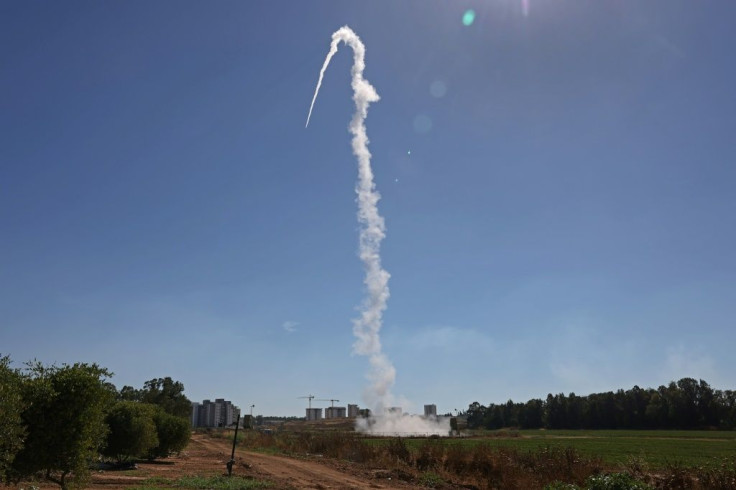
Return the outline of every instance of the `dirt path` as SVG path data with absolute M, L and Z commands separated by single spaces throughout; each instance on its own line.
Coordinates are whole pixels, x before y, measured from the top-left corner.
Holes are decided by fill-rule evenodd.
M 404 485 L 400 486 L 392 483 L 387 477 L 368 479 L 361 475 L 356 475 L 341 471 L 316 462 L 295 459 L 279 456 L 248 452 L 242 456 L 255 473 L 271 481 L 277 482 L 277 488 L 314 489 L 395 489 L 411 488 Z
M 277 489 L 400 489 L 415 488 L 409 483 L 392 478 L 391 473 L 378 471 L 373 472 L 347 463 L 326 460 L 300 459 L 247 451 L 237 448 L 233 474 L 268 481 Z M 90 488 L 101 488 L 107 490 L 115 490 L 129 488 L 143 485 L 168 487 L 162 480 L 175 480 L 180 477 L 193 475 L 210 476 L 226 474 L 226 462 L 230 459 L 231 443 L 224 439 L 215 439 L 203 434 L 193 434 L 191 441 L 183 453 L 155 463 L 140 462 L 137 470 L 121 471 L 100 471 L 93 473 Z M 44 484 L 37 488 L 45 489 L 59 488 Z M 157 483 L 151 485 L 151 479 L 156 479 Z
M 242 451 L 239 447 L 236 451 L 236 464 L 234 468 L 234 473 L 271 481 L 280 489 L 400 489 L 411 488 L 400 482 L 391 482 L 390 476 L 379 473 L 369 474 L 362 474 L 344 463 L 342 468 L 335 468 L 323 462 L 248 451 Z M 223 441 L 199 436 L 195 436 L 190 444 L 203 448 L 205 453 L 218 455 L 223 468 L 229 457 L 229 452 L 222 452 L 232 450 L 228 443 L 223 446 Z

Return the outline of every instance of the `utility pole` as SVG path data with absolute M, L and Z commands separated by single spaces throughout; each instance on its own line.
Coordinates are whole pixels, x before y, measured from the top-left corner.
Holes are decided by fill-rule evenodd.
M 240 414 L 238 414 L 233 441 L 231 456 L 230 460 L 226 464 L 229 478 L 232 473 L 232 469 L 235 461 L 234 458 L 235 449 L 237 441 L 237 437 L 240 419 Z

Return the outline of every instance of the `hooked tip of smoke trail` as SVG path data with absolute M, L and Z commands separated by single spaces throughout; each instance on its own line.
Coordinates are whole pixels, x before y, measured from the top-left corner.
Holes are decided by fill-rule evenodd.
M 365 398 L 377 406 L 384 406 L 391 397 L 390 389 L 395 382 L 396 372 L 392 363 L 381 351 L 379 332 L 382 326 L 382 317 L 389 296 L 388 281 L 390 275 L 381 267 L 380 244 L 385 236 L 385 227 L 383 219 L 378 212 L 377 205 L 380 195 L 376 190 L 370 165 L 371 154 L 368 148 L 368 139 L 364 123 L 369 104 L 381 99 L 375 89 L 363 76 L 365 65 L 365 47 L 359 38 L 347 25 L 333 33 L 329 51 L 321 68 L 305 126 L 307 128 L 327 68 L 332 58 L 337 52 L 339 43 L 343 42 L 353 50 L 352 83 L 355 112 L 348 131 L 353 135 L 352 144 L 353 152 L 358 161 L 358 183 L 356 187 L 358 207 L 358 220 L 360 224 L 359 255 L 366 273 L 364 284 L 368 293 L 360 309 L 360 317 L 353 320 L 353 330 L 356 340 L 353 347 L 356 354 L 369 356 L 371 367 L 368 377 L 371 385 L 366 389 Z
M 349 39 L 354 38 L 359 44 L 360 41 L 356 34 L 348 27 L 344 26 L 333 34 L 330 49 L 323 63 L 323 65 L 320 71 L 318 80 L 308 114 L 307 120 L 305 126 L 306 129 L 309 123 L 315 102 L 323 80 L 324 74 L 332 58 L 337 51 L 339 42 L 342 40 L 347 43 Z

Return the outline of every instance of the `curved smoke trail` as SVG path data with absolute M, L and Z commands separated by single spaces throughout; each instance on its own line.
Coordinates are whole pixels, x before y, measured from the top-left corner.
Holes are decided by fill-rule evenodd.
M 330 49 L 321 69 L 307 119 L 307 127 L 326 70 L 341 41 L 352 48 L 354 61 L 351 69 L 353 94 L 356 110 L 348 128 L 352 136 L 352 148 L 358 162 L 358 180 L 356 187 L 358 210 L 358 219 L 360 224 L 359 253 L 366 272 L 364 283 L 368 292 L 360 309 L 360 317 L 353 320 L 353 332 L 356 338 L 353 348 L 354 352 L 360 355 L 370 356 L 371 369 L 368 377 L 371 383 L 365 393 L 367 400 L 380 413 L 391 401 L 390 389 L 395 381 L 395 367 L 382 351 L 379 334 L 382 324 L 382 316 L 389 297 L 388 281 L 390 274 L 381 267 L 380 244 L 385 236 L 385 224 L 376 207 L 381 195 L 376 191 L 370 162 L 371 156 L 367 146 L 369 142 L 364 124 L 369 104 L 380 99 L 375 89 L 363 76 L 365 65 L 365 47 L 361 40 L 349 27 L 345 26 L 333 33 Z

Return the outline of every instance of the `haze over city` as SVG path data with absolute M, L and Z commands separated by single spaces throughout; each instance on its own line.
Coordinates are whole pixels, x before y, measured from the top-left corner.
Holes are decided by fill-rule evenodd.
M 365 75 L 382 99 L 370 106 L 366 123 L 380 213 L 387 228 L 380 252 L 391 294 L 381 328 L 381 347 L 398 372 L 392 392 L 405 411 L 418 413 L 430 402 L 442 413 L 466 409 L 471 402 L 523 401 L 557 392 L 584 394 L 634 386 L 653 387 L 684 377 L 703 378 L 716 388 L 733 388 L 736 303 L 736 173 L 733 144 L 736 115 L 733 15 L 736 5 L 687 2 L 596 2 L 499 0 L 483 2 L 300 3 L 246 2 L 3 3 L 0 9 L 0 349 L 18 364 L 35 358 L 45 363 L 95 362 L 112 370 L 117 388 L 165 375 L 182 382 L 191 401 L 222 397 L 262 414 L 304 416 L 305 395 L 364 405 L 369 359 L 353 354 L 353 323 L 365 294 L 356 220 L 356 162 L 346 129 L 354 110 L 350 81 L 353 53 L 344 46 L 333 57 L 306 129 L 304 125 L 332 33 L 348 24 L 366 45 Z

